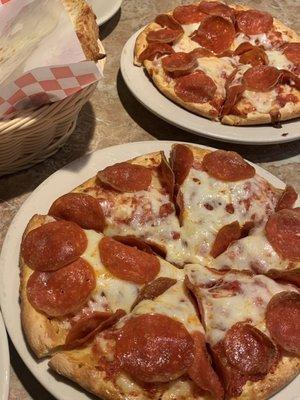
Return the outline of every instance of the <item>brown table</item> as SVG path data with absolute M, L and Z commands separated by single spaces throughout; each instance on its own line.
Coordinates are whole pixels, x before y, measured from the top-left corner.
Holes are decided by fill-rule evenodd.
M 143 140 L 176 140 L 192 142 L 219 148 L 232 149 L 237 151 L 245 157 L 263 167 L 287 183 L 292 184 L 300 192 L 300 141 L 291 143 L 267 146 L 247 146 L 228 144 L 204 138 L 188 133 L 176 128 L 153 115 L 137 102 L 128 90 L 122 78 L 119 68 L 121 50 L 128 38 L 136 31 L 157 15 L 182 3 L 187 3 L 192 1 L 168 0 L 124 0 L 121 11 L 116 14 L 111 20 L 101 27 L 102 38 L 108 55 L 104 78 L 101 82 L 90 103 L 86 104 L 81 113 L 76 130 L 67 143 L 56 155 L 28 170 L 9 176 L 0 178 L 0 247 L 10 223 L 19 208 L 33 190 L 51 174 L 73 160 L 89 152 L 112 145 Z M 11 372 L 10 393 L 9 400 L 49 400 L 53 398 L 38 382 L 25 366 L 10 342 Z M 293 0 L 252 0 L 243 2 L 251 6 L 270 12 L 295 29 L 300 31 L 300 3 Z

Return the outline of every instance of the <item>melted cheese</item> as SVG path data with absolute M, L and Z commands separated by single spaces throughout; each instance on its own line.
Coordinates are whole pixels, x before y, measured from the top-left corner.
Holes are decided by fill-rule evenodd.
M 189 52 L 195 49 L 200 47 L 200 45 L 194 41 L 188 36 L 187 35 L 183 35 L 180 39 L 176 41 L 176 43 L 172 46 L 174 51 L 177 52 Z
M 262 229 L 247 237 L 235 242 L 222 254 L 213 261 L 212 267 L 216 269 L 223 269 L 250 270 L 256 273 L 265 273 L 272 269 L 281 270 L 285 270 L 289 268 L 290 261 L 286 260 L 283 260 L 275 251 L 267 239 L 263 229 Z
M 283 69 L 292 70 L 293 68 L 293 63 L 287 59 L 287 58 L 281 51 L 275 50 L 271 50 L 273 51 L 266 51 L 266 53 L 268 57 L 269 63 L 268 65 L 275 67 L 279 69 Z
M 246 99 L 255 107 L 258 112 L 263 113 L 269 113 L 275 104 L 276 103 L 277 93 L 275 89 L 272 90 L 267 92 L 257 92 L 246 90 L 244 91 L 243 96 Z
M 244 42 L 249 42 L 253 45 L 259 46 L 261 45 L 266 49 L 271 49 L 272 45 L 270 41 L 265 33 L 256 35 L 246 35 L 243 33 L 239 33 L 236 37 L 232 45 L 232 50 L 235 50 L 238 46 Z
M 185 35 L 189 36 L 193 33 L 199 28 L 200 24 L 201 23 L 193 23 L 191 24 L 186 24 L 182 25 L 182 27 L 184 30 Z
M 223 97 L 225 97 L 225 83 L 228 76 L 233 72 L 234 68 L 234 63 L 233 65 L 234 60 L 227 57 L 219 58 L 206 57 L 202 57 L 197 59 L 198 65 L 196 69 L 204 72 L 210 77 L 211 77 L 217 86 L 218 93 Z
M 196 296 L 201 296 L 201 301 L 204 311 L 204 318 L 206 329 L 206 335 L 210 344 L 214 345 L 224 338 L 226 331 L 237 322 L 244 321 L 249 322 L 261 330 L 267 333 L 265 325 L 265 313 L 267 305 L 272 297 L 279 292 L 286 290 L 299 290 L 291 285 L 285 285 L 277 283 L 263 275 L 249 276 L 242 274 L 228 273 L 223 276 L 208 270 L 203 273 L 205 267 L 198 265 L 186 265 L 185 270 L 192 284 L 199 288 Z M 231 291 L 223 285 L 238 281 L 239 289 Z M 211 287 L 201 287 L 209 282 Z
M 276 200 L 269 186 L 263 179 L 256 175 L 251 179 L 234 182 L 224 182 L 209 176 L 206 172 L 192 168 L 181 189 L 185 206 L 184 211 L 184 221 L 182 229 L 182 239 L 189 251 L 187 255 L 189 258 L 188 262 L 197 262 L 208 256 L 215 238 L 218 232 L 222 227 L 231 223 L 237 221 L 242 225 L 249 220 L 253 220 L 256 224 L 262 223 L 268 214 L 274 209 Z M 230 213 L 225 210 L 227 205 L 233 205 L 234 212 Z

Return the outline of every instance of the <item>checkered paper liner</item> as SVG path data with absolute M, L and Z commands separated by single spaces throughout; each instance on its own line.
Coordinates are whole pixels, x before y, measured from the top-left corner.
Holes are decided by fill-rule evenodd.
M 78 57 L 77 62 L 59 65 L 48 65 L 32 69 L 23 73 L 19 76 L 15 76 L 13 81 L 0 84 L 0 119 L 6 120 L 14 116 L 13 114 L 23 109 L 34 108 L 64 99 L 69 96 L 81 90 L 91 84 L 99 80 L 103 76 L 102 65 L 87 60 L 78 62 Z M 0 0 L 0 17 L 1 15 L 1 10 L 6 12 L 5 7 L 9 2 L 11 7 L 21 0 Z M 77 44 L 72 41 L 74 48 L 81 47 L 74 31 Z M 81 61 L 85 58 L 81 49 L 82 55 Z M 28 0 L 23 1 L 28 4 Z M 1 74 L 1 65 L 0 67 L 0 76 Z
M 79 63 L 68 65 L 37 68 L 23 75 L 11 83 L 3 87 L 0 86 L 0 118 L 8 119 L 10 114 L 20 110 L 32 107 L 38 107 L 48 103 L 61 100 L 79 91 L 92 83 L 97 81 L 101 78 L 102 74 L 96 66 L 94 62 L 88 61 L 84 61 Z M 0 0 L 2 2 L 7 0 Z

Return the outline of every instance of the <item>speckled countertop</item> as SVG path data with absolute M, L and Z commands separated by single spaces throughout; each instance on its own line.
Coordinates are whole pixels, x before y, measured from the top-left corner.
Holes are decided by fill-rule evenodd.
M 18 209 L 33 190 L 51 174 L 73 160 L 89 152 L 112 145 L 129 142 L 154 139 L 187 141 L 219 148 L 234 149 L 250 160 L 259 164 L 287 183 L 292 184 L 300 192 L 300 141 L 286 144 L 259 147 L 226 144 L 190 134 L 176 128 L 154 116 L 135 100 L 126 87 L 119 70 L 119 64 L 121 49 L 129 37 L 137 30 L 158 14 L 172 8 L 181 3 L 186 3 L 190 1 L 170 0 L 124 0 L 121 10 L 108 22 L 101 29 L 102 38 L 108 55 L 104 79 L 100 82 L 99 87 L 88 104 L 81 111 L 75 132 L 65 146 L 54 156 L 42 163 L 28 170 L 9 176 L 0 178 L 0 248 L 10 223 Z M 52 400 L 53 398 L 37 381 L 25 366 L 10 342 L 11 371 L 10 400 Z M 244 2 L 248 5 L 270 12 L 299 32 L 300 28 L 300 0 L 252 0 Z

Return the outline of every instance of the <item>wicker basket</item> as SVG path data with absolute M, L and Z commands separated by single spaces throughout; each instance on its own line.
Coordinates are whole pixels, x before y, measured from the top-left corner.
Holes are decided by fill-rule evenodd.
M 46 105 L 34 110 L 24 110 L 18 113 L 15 118 L 7 121 L 0 121 L 0 176 L 13 173 L 29 167 L 44 160 L 55 153 L 68 139 L 74 130 L 76 125 L 78 115 L 82 107 L 90 98 L 97 86 L 97 81 L 82 90 L 60 101 Z M 105 53 L 103 45 L 99 40 L 98 44 L 100 53 Z M 104 68 L 105 62 L 105 58 L 98 62 Z

